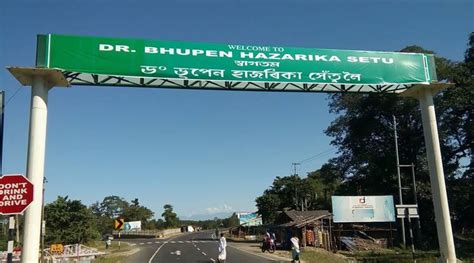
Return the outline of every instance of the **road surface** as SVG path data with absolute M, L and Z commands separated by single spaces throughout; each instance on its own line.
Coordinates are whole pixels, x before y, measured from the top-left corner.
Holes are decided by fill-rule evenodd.
M 199 231 L 201 232 L 188 233 L 174 237 L 160 240 L 154 239 L 138 239 L 124 240 L 140 248 L 140 251 L 126 259 L 126 262 L 137 263 L 169 263 L 167 262 L 202 263 L 217 262 L 217 257 L 218 253 L 217 248 L 217 240 L 213 238 L 213 231 Z M 253 263 L 265 263 L 270 262 L 274 263 L 279 261 L 266 258 L 262 256 L 258 256 L 235 248 L 228 241 L 227 252 L 227 258 L 226 263 L 238 263 L 242 262 Z

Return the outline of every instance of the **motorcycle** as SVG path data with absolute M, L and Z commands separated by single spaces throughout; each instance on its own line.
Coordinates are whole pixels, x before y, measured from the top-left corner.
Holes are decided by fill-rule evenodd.
M 268 251 L 270 253 L 274 253 L 276 249 L 276 246 L 274 240 L 269 238 L 270 239 L 265 239 L 262 241 L 262 245 L 261 248 L 263 253 L 265 253 L 265 251 Z

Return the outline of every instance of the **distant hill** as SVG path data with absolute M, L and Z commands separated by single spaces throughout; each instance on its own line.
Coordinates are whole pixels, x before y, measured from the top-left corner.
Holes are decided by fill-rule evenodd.
M 180 220 L 197 220 L 195 221 L 204 220 L 210 220 L 215 218 L 216 217 L 220 219 L 224 219 L 230 217 L 232 214 L 232 212 L 221 212 L 223 213 L 209 214 L 200 214 L 189 216 L 183 216 L 181 215 L 179 216 Z

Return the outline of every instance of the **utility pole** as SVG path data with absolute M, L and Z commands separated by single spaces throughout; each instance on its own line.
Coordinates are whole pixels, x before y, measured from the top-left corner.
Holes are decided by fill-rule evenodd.
M 299 163 L 292 163 L 294 173 L 292 174 L 294 175 L 298 175 L 297 170 L 297 166 L 301 164 Z
M 295 206 L 297 211 L 299 204 L 298 198 L 298 194 L 297 192 L 298 190 L 295 182 Z M 296 163 L 292 163 L 294 173 L 293 171 L 293 174 L 294 176 L 298 176 L 297 169 L 297 165 L 300 165 L 300 163 L 298 163 L 294 162 Z
M 397 173 L 398 177 L 399 195 L 399 204 L 403 204 L 402 188 L 401 181 L 401 177 L 399 160 L 398 147 L 397 128 L 397 124 L 395 115 L 393 115 L 393 121 L 394 133 L 395 143 L 396 161 Z M 404 217 L 399 220 L 401 221 L 402 235 L 402 241 L 404 246 L 406 246 L 405 228 L 404 221 Z

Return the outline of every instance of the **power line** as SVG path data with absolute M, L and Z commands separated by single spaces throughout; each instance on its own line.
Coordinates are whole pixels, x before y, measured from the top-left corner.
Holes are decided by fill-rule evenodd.
M 312 160 L 316 158 L 324 155 L 330 152 L 335 151 L 335 149 L 334 148 L 330 148 L 325 150 L 324 151 L 312 156 L 298 162 L 299 163 L 301 164 L 302 163 Z
M 6 107 L 11 100 L 18 94 L 22 87 L 21 85 L 20 85 L 11 97 L 6 101 L 5 106 Z

